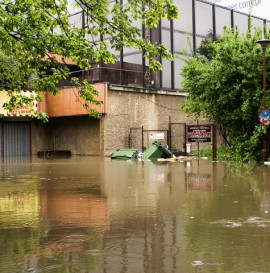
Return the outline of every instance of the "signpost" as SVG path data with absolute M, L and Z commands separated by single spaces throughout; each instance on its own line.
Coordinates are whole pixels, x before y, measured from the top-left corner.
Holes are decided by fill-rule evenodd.
M 268 125 L 269 123 L 269 111 L 266 107 L 266 49 L 270 42 L 270 40 L 266 39 L 265 39 L 255 42 L 261 45 L 263 56 L 263 108 L 259 113 L 259 119 L 260 123 L 264 125 Z M 263 160 L 264 162 L 267 161 L 268 155 L 268 146 L 267 133 L 264 134 L 263 149 L 262 148 L 263 156 Z
M 217 159 L 217 151 L 216 146 L 217 148 L 216 130 L 216 126 L 213 124 L 209 124 L 205 125 L 188 125 L 187 128 L 187 138 L 188 142 L 195 142 L 199 144 L 199 143 L 206 142 L 212 142 L 213 156 L 213 161 L 216 161 Z
M 266 108 L 263 108 L 258 114 L 258 118 L 260 123 L 264 125 L 266 125 L 270 124 L 270 110 Z

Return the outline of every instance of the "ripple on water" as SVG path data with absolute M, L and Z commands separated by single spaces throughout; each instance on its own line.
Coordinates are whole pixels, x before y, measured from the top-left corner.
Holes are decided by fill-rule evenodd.
M 247 224 L 250 224 L 255 225 L 261 227 L 268 227 L 270 224 L 270 220 L 268 219 L 263 218 L 259 217 L 249 217 L 246 221 Z
M 217 221 L 211 222 L 211 224 L 217 224 L 221 225 L 225 227 L 233 228 L 240 227 L 244 224 L 242 223 L 238 220 L 230 220 L 226 219 L 222 219 Z
M 62 264 L 55 264 L 57 265 L 52 265 L 44 267 L 45 268 L 40 268 L 38 272 L 52 272 L 52 270 L 60 268 L 62 268 Z
M 240 219 L 242 218 L 231 220 L 227 219 L 223 219 L 211 222 L 211 224 L 215 224 L 225 226 L 223 227 L 234 228 L 241 227 L 245 225 L 251 225 L 259 227 L 269 227 L 270 225 L 270 220 L 260 217 L 250 217 L 247 219 Z
M 213 259 L 205 259 L 201 260 L 195 260 L 191 262 L 191 265 L 195 267 L 200 266 L 212 266 L 214 267 L 219 266 L 224 264 L 223 262 Z
M 197 260 L 195 260 L 191 262 L 192 266 L 196 266 L 194 267 L 198 266 L 202 266 L 204 264 L 203 261 Z
M 258 272 L 260 271 L 248 271 L 244 273 L 270 273 L 269 271 L 265 272 L 260 272 L 262 271 Z

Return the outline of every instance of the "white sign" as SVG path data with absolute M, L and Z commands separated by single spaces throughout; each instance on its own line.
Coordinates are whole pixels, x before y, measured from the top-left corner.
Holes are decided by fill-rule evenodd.
M 164 133 L 151 133 L 150 136 L 150 140 L 160 140 L 164 139 Z

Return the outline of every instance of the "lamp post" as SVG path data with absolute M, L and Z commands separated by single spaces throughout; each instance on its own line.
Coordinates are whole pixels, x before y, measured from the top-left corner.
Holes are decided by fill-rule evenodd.
M 266 107 L 266 49 L 268 45 L 270 42 L 270 40 L 266 39 L 265 39 L 255 42 L 261 45 L 263 56 L 263 108 L 261 112 L 260 111 L 261 115 L 263 113 L 268 116 L 270 115 L 269 111 Z M 263 161 L 267 161 L 267 139 L 267 134 L 264 135 L 263 148 Z M 267 122 L 260 122 L 265 125 L 270 124 Z

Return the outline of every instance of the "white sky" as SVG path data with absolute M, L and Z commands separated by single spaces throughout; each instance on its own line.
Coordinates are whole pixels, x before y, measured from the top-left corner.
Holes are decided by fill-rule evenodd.
M 245 13 L 249 13 L 249 8 L 251 1 L 252 0 L 204 0 L 204 1 L 231 8 L 235 8 L 234 9 Z M 252 15 L 253 15 L 266 19 L 270 20 L 270 0 L 254 0 L 254 5 L 252 11 Z M 74 12 L 78 11 L 73 9 L 71 3 L 75 1 L 73 0 L 69 0 L 69 10 L 73 12 Z M 180 1 L 182 0 L 177 0 Z
M 227 7 L 239 11 L 246 13 L 249 13 L 250 7 L 252 1 L 250 0 L 204 0 L 204 1 Z M 266 19 L 270 20 L 270 0 L 254 0 L 254 4 L 252 10 L 252 15 L 260 17 L 264 19 Z

